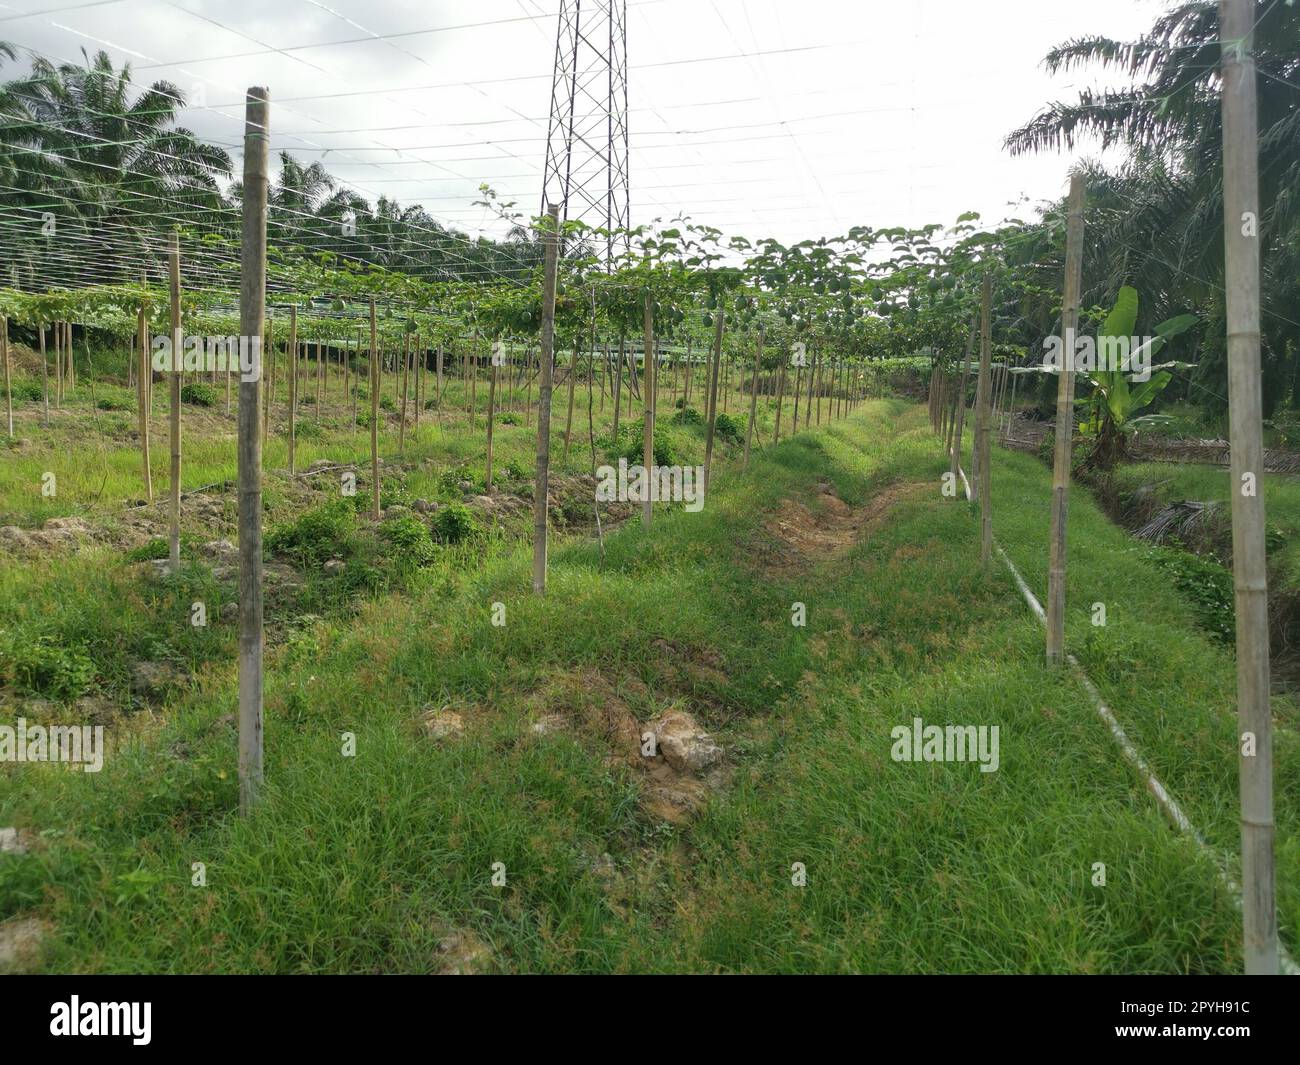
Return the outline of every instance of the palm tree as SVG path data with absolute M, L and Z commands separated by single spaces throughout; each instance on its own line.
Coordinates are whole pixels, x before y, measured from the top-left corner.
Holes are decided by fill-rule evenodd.
M 0 169 L 16 177 L 0 190 L 0 204 L 7 206 L 42 206 L 58 215 L 61 242 L 83 241 L 76 259 L 78 280 L 116 280 L 139 271 L 139 251 L 149 252 L 146 235 L 168 224 L 210 229 L 230 224 L 218 181 L 231 173 L 231 160 L 224 150 L 204 142 L 175 122 L 186 101 L 180 89 L 168 82 L 159 80 L 134 97 L 129 63 L 117 71 L 104 51 L 91 58 L 83 49 L 84 66 L 66 62 L 57 67 L 37 56 L 27 77 L 0 87 L 0 110 L 14 118 L 0 142 Z
M 1117 174 L 1089 166 L 1088 258 L 1085 265 L 1086 303 L 1113 298 L 1121 283 L 1134 283 L 1151 296 L 1150 309 L 1161 317 L 1197 306 L 1211 323 L 1222 320 L 1222 177 L 1218 5 L 1206 0 L 1190 0 L 1168 11 L 1137 41 L 1121 42 L 1098 36 L 1068 41 L 1048 53 L 1044 65 L 1051 74 L 1093 65 L 1126 73 L 1133 83 L 1119 90 L 1081 91 L 1076 103 L 1054 102 L 1006 139 L 1012 154 L 1074 146 L 1083 136 L 1096 136 L 1104 147 L 1124 147 L 1130 162 Z M 1255 53 L 1258 73 L 1263 341 L 1266 413 L 1270 413 L 1289 383 L 1300 404 L 1300 368 L 1294 339 L 1300 313 L 1300 8 L 1271 0 L 1257 2 Z M 1209 329 L 1195 384 L 1198 399 L 1226 405 L 1225 345 L 1222 329 Z

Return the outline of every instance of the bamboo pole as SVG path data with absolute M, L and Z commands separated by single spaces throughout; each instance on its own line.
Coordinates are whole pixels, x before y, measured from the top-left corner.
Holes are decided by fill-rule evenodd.
M 240 335 L 247 338 L 256 360 L 256 373 L 241 375 L 238 415 L 239 449 L 239 773 L 241 814 L 247 816 L 255 805 L 263 780 L 263 653 L 262 526 L 262 441 L 260 436 L 262 336 L 265 327 L 268 123 L 269 113 L 266 88 L 254 87 L 247 92 L 243 184 L 240 295 Z
M 777 387 L 775 424 L 774 435 L 774 445 L 779 444 L 784 392 L 786 380 L 786 361 L 782 357 Z
M 981 321 L 981 338 L 979 403 L 977 413 L 977 441 L 980 457 L 979 474 L 980 488 L 981 564 L 987 567 L 991 559 L 992 541 L 990 451 L 989 436 L 992 394 L 990 365 L 991 359 L 991 324 L 992 278 L 990 273 L 985 272 L 983 282 Z
M 802 373 L 803 364 L 796 365 L 796 386 L 794 398 L 794 407 L 791 434 L 797 436 L 799 420 L 799 410 L 801 399 Z
M 174 229 L 170 234 L 169 261 L 170 328 L 172 343 L 173 371 L 170 375 L 170 558 L 171 572 L 178 573 L 180 565 L 180 519 L 182 444 L 181 435 L 181 376 L 176 367 L 182 366 L 183 334 L 181 314 L 179 233 Z
M 751 445 L 755 430 L 758 388 L 765 334 L 764 327 L 760 324 L 757 337 L 753 375 L 751 386 L 751 400 L 742 467 L 742 473 L 747 469 L 751 449 Z
M 371 411 L 370 439 L 371 447 L 372 503 L 372 518 L 377 522 L 381 519 L 378 441 L 378 430 L 380 407 L 379 403 L 380 397 L 379 392 L 382 382 L 382 365 L 377 346 L 377 323 L 375 297 L 371 296 L 369 304 L 370 347 L 370 389 Z
M 652 522 L 651 473 L 654 463 L 655 393 L 657 376 L 654 357 L 653 302 L 648 287 L 643 300 L 643 376 L 644 406 L 643 439 L 643 464 L 645 475 L 643 483 L 642 518 L 643 528 L 648 529 Z
M 1049 666 L 1059 667 L 1064 663 L 1068 504 L 1074 415 L 1074 341 L 1078 325 L 1083 251 L 1083 232 L 1084 186 L 1082 176 L 1076 173 L 1071 178 L 1068 202 L 1065 272 L 1062 307 L 1062 364 L 1058 380 L 1049 557 L 1046 660 Z
M 148 321 L 144 303 L 139 306 L 137 320 L 137 333 L 139 349 L 137 379 L 137 393 L 138 421 L 141 444 L 143 481 L 147 500 L 151 504 L 154 500 L 151 469 L 150 447 L 151 394 L 150 387 L 152 370 Z
M 1255 4 L 1249 0 L 1219 0 L 1222 80 L 1225 263 L 1232 503 L 1231 508 L 1235 591 L 1244 972 L 1251 975 L 1273 975 L 1278 971 L 1278 954 L 1274 859 L 1273 770 L 1264 496 L 1260 349 L 1258 137 L 1256 76 L 1253 33 Z
M 399 453 L 404 453 L 405 428 L 407 415 L 411 356 L 410 345 L 410 333 L 404 333 L 402 355 L 402 398 L 400 412 L 399 439 Z
M 707 421 L 703 489 L 707 496 L 710 479 L 716 420 L 720 368 L 722 352 L 722 344 L 725 321 L 725 314 L 719 300 L 719 306 L 715 313 L 715 329 L 710 372 L 710 382 L 707 400 Z
M 43 403 L 43 423 L 48 429 L 49 423 L 49 387 L 48 358 L 46 347 L 44 322 L 38 322 L 38 328 L 39 346 L 42 369 Z
M 287 361 L 289 373 L 289 390 L 288 467 L 291 475 L 296 472 L 296 425 L 298 370 L 297 309 L 295 304 L 290 306 L 290 329 L 287 353 Z
M 11 440 L 14 436 L 14 430 L 12 392 L 10 357 L 8 339 L 8 316 L 0 316 L 0 355 L 3 359 L 3 369 L 6 401 L 7 435 Z
M 547 208 L 549 224 L 543 234 L 544 262 L 540 348 L 539 395 L 534 510 L 533 592 L 538 595 L 545 595 L 547 579 L 547 539 L 548 523 L 551 398 L 554 356 L 555 311 L 559 242 L 559 206 L 553 205 Z
M 575 338 L 573 346 L 568 378 L 567 401 L 567 413 L 564 440 L 564 447 L 562 465 L 567 465 L 570 448 L 575 399 L 575 390 L 578 368 L 579 340 Z
M 970 362 L 973 353 L 976 333 L 976 322 L 972 321 L 962 365 L 962 372 L 956 400 L 957 404 L 956 419 L 950 451 L 950 470 L 954 483 L 958 480 L 963 446 L 964 425 L 966 410 L 966 396 L 968 387 Z
M 491 360 L 491 372 L 490 376 L 487 418 L 486 445 L 486 466 L 485 491 L 490 494 L 492 489 L 493 473 L 493 438 L 496 398 L 499 369 L 495 353 Z
M 613 398 L 613 412 L 612 435 L 615 445 L 618 446 L 620 422 L 620 402 L 622 386 L 623 369 L 626 357 L 626 336 L 620 335 L 618 360 L 616 368 Z

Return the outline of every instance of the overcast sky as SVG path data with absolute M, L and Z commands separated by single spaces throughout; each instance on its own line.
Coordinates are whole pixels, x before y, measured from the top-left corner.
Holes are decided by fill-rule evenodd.
M 628 0 L 628 39 L 632 222 L 684 213 L 731 233 L 788 240 L 835 235 L 856 224 L 879 226 L 951 223 L 962 210 L 978 210 L 989 222 L 1026 211 L 1009 205 L 1063 194 L 1070 157 L 1053 153 L 1013 160 L 1001 147 L 1004 136 L 1050 99 L 1071 99 L 1079 86 L 1099 84 L 1094 72 L 1047 77 L 1040 63 L 1049 46 L 1085 34 L 1133 37 L 1148 27 L 1165 5 L 1151 0 L 858 0 Z M 324 165 L 372 202 L 382 192 L 404 203 L 419 201 L 437 218 L 472 233 L 500 231 L 492 216 L 472 205 L 484 180 L 531 216 L 539 206 L 559 0 L 2 0 L 0 38 L 63 61 L 100 48 L 133 65 L 137 82 L 171 79 L 199 104 L 184 121 L 238 158 L 244 87 L 261 83 L 272 92 L 272 147 Z

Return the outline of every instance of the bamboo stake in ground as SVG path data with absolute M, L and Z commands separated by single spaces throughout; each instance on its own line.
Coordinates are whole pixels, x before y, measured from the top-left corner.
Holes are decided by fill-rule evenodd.
M 410 348 L 410 333 L 405 333 L 403 339 L 402 364 L 402 392 L 400 414 L 399 437 L 399 453 L 404 453 L 404 443 L 408 401 L 411 353 Z
M 378 429 L 380 412 L 379 393 L 382 382 L 382 365 L 377 346 L 377 322 L 375 298 L 371 296 L 369 306 L 370 344 L 370 372 L 369 376 L 371 408 L 370 440 L 371 445 L 372 505 L 372 518 L 377 522 L 381 519 L 378 441 Z
M 1232 503 L 1231 508 L 1235 592 L 1244 967 L 1247 974 L 1273 975 L 1279 966 L 1274 878 L 1273 768 L 1264 500 L 1260 346 L 1258 139 L 1254 44 L 1255 4 L 1249 0 L 1219 0 L 1223 85 L 1222 106 L 1223 124 L 1225 263 Z
M 247 93 L 243 183 L 240 294 L 240 335 L 246 338 L 255 356 L 256 373 L 241 375 L 238 416 L 239 488 L 239 774 L 241 814 L 247 815 L 255 804 L 263 781 L 263 651 L 262 534 L 262 449 L 260 436 L 262 347 L 265 318 L 268 122 L 267 91 L 263 88 L 250 88 Z
M 288 456 L 289 471 L 292 476 L 296 471 L 296 424 L 298 369 L 297 315 L 296 304 L 290 306 L 290 329 L 288 345 L 289 393 Z
M 654 479 L 650 476 L 654 465 L 654 448 L 656 372 L 654 361 L 653 303 L 651 294 L 648 288 L 644 295 L 643 320 L 643 379 L 642 384 L 644 396 L 643 447 L 643 462 L 645 477 L 643 482 L 642 519 L 643 528 L 649 529 L 652 519 L 652 496 L 650 485 Z
M 758 389 L 764 341 L 765 336 L 764 327 L 760 325 L 757 337 L 753 376 L 751 384 L 751 400 L 742 467 L 742 473 L 747 469 L 751 449 L 751 445 L 755 430 Z
M 535 477 L 533 585 L 534 594 L 545 594 L 547 578 L 547 540 L 549 493 L 550 424 L 554 345 L 555 312 L 559 234 L 559 206 L 548 206 L 549 223 L 543 235 L 544 251 L 544 266 L 540 353 L 538 427 Z
M 500 341 L 494 347 L 491 359 L 491 366 L 487 418 L 486 445 L 486 466 L 485 491 L 490 494 L 492 489 L 493 473 L 493 441 L 495 410 L 500 355 L 499 351 Z
M 6 399 L 7 435 L 11 440 L 14 436 L 13 408 L 12 399 L 11 372 L 8 339 L 8 318 L 0 315 L 0 354 L 3 358 L 3 369 Z
M 142 303 L 138 309 L 137 322 L 138 354 L 137 391 L 138 423 L 141 446 L 143 482 L 147 501 L 152 504 L 154 498 L 151 469 L 150 446 L 151 394 L 150 385 L 152 372 L 149 329 L 145 307 Z
M 981 343 L 977 419 L 977 445 L 980 457 L 979 472 L 980 491 L 981 563 L 986 567 L 990 561 L 992 546 L 990 451 L 989 435 L 991 408 L 991 324 L 992 278 L 990 273 L 985 272 L 983 282 L 981 317 Z
M 970 363 L 974 348 L 976 333 L 976 323 L 972 321 L 962 364 L 962 371 L 958 388 L 956 418 L 950 451 L 950 469 L 954 485 L 958 482 L 960 470 L 960 464 L 963 448 L 964 425 L 966 409 L 966 395 L 968 387 Z
M 181 437 L 181 380 L 179 370 L 183 345 L 180 296 L 180 265 L 179 234 L 174 229 L 170 235 L 169 267 L 170 326 L 173 364 L 170 376 L 170 550 L 169 555 L 172 574 L 178 573 L 180 565 L 180 522 L 182 446 Z
M 706 495 L 709 487 L 717 410 L 718 389 L 725 315 L 720 306 L 715 312 L 715 331 L 712 358 L 709 390 L 707 400 L 707 411 L 706 444 L 703 483 L 703 488 Z
M 575 338 L 573 346 L 568 378 L 568 400 L 562 464 L 567 465 L 569 455 L 574 412 L 576 379 L 578 370 L 579 340 Z
M 45 327 L 43 322 L 38 322 L 38 329 L 39 347 L 42 369 L 43 421 L 44 427 L 49 427 L 49 383 L 48 360 L 45 338 Z
M 1064 663 L 1068 498 L 1074 416 L 1074 342 L 1078 324 L 1083 250 L 1083 224 L 1084 187 L 1082 177 L 1076 174 L 1071 177 L 1068 205 L 1065 271 L 1061 320 L 1062 328 L 1062 364 L 1059 375 L 1056 414 L 1048 583 L 1046 659 L 1049 666 L 1059 667 Z
M 613 399 L 613 412 L 612 435 L 615 445 L 618 446 L 619 436 L 620 400 L 624 362 L 626 357 L 626 336 L 620 336 L 618 362 L 616 366 Z
M 779 444 L 784 392 L 786 377 L 786 362 L 782 357 L 780 367 L 780 372 L 777 387 L 774 438 L 773 445 Z

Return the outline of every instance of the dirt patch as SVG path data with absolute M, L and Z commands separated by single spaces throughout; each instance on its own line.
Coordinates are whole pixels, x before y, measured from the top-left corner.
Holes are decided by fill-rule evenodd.
M 834 494 L 832 486 L 823 482 L 816 485 L 816 494 L 810 506 L 794 499 L 785 499 L 764 527 L 777 542 L 778 550 L 768 553 L 763 560 L 768 569 L 796 569 L 842 556 L 861 541 L 867 531 L 880 523 L 894 505 L 905 499 L 914 498 L 928 490 L 928 485 L 918 482 L 903 482 L 888 486 L 863 505 L 852 507 Z
M 47 929 L 40 920 L 30 917 L 19 917 L 0 924 L 0 973 L 25 971 L 33 967 L 39 956 L 41 943 Z
M 685 823 L 702 807 L 712 792 L 725 786 L 730 774 L 722 751 L 688 714 L 676 708 L 668 709 L 653 722 L 643 722 L 628 704 L 652 699 L 649 690 L 637 679 L 622 679 L 623 691 L 615 691 L 604 674 L 588 669 L 556 675 L 530 699 L 534 735 L 543 735 L 567 731 L 603 750 L 608 765 L 622 765 L 638 774 L 641 807 L 653 817 L 672 823 Z M 656 734 L 653 757 L 644 753 L 650 733 Z

